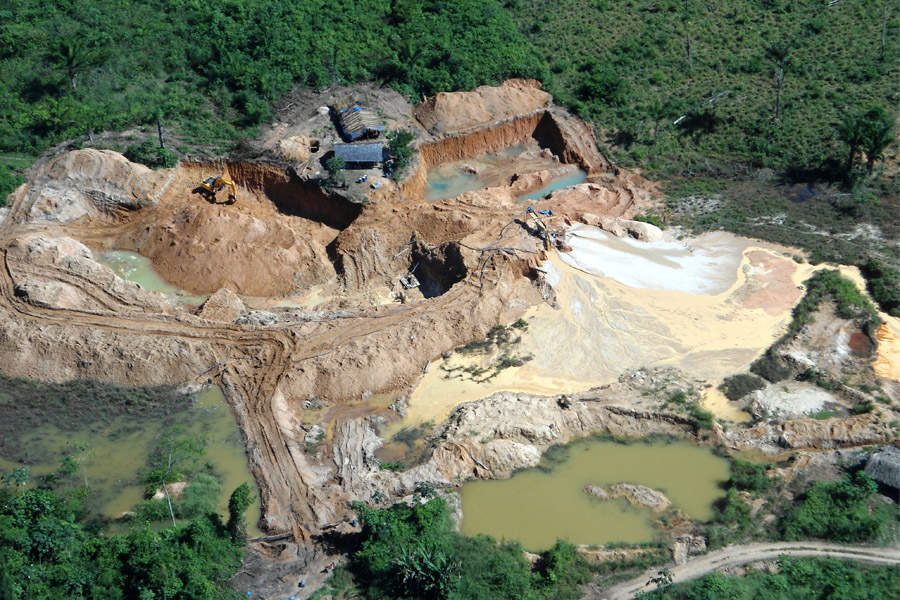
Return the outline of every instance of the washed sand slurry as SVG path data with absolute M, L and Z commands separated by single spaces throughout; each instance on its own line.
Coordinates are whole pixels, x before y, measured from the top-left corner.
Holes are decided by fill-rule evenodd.
M 521 333 L 521 341 L 509 350 L 515 356 L 533 356 L 523 367 L 505 369 L 488 382 L 476 383 L 465 377 L 447 378 L 444 368 L 483 364 L 485 358 L 456 355 L 431 367 L 410 396 L 407 418 L 397 427 L 444 419 L 456 405 L 505 390 L 542 394 L 576 393 L 614 381 L 624 372 L 657 365 L 678 367 L 689 375 L 718 384 L 724 377 L 743 370 L 780 335 L 791 317 L 791 310 L 802 295 L 802 283 L 815 269 L 808 264 L 798 264 L 774 247 L 750 246 L 756 242 L 721 232 L 682 242 L 670 240 L 653 244 L 611 238 L 599 230 L 578 225 L 571 254 L 555 254 L 545 266 L 551 281 L 558 276 L 559 310 L 544 304 L 527 311 L 528 330 Z M 709 389 L 705 405 L 722 419 L 747 420 L 745 413 Z M 586 271 L 597 271 L 600 264 L 605 270 L 606 278 Z M 694 286 L 695 294 L 684 290 Z

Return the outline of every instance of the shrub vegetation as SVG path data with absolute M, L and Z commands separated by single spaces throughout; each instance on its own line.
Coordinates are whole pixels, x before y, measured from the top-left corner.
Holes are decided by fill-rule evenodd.
M 17 487 L 0 487 L 0 596 L 6 600 L 49 600 L 62 596 L 92 600 L 128 598 L 189 598 L 195 600 L 215 600 L 239 597 L 228 584 L 242 561 L 241 539 L 231 534 L 230 522 L 226 524 L 215 514 L 207 514 L 181 526 L 157 531 L 144 524 L 138 524 L 128 534 L 108 535 L 95 525 L 79 521 L 80 508 L 77 495 L 62 495 L 51 489 L 43 488 L 21 490 Z M 242 513 L 231 517 L 240 521 Z
M 351 570 L 367 598 L 374 600 L 455 598 L 460 599 L 499 599 L 522 600 L 550 598 L 563 599 L 581 597 L 577 586 L 588 581 L 592 574 L 588 565 L 571 544 L 559 540 L 550 550 L 544 551 L 534 571 L 525 559 L 520 544 L 508 542 L 498 542 L 488 536 L 465 537 L 457 533 L 450 522 L 446 501 L 436 497 L 425 503 L 412 506 L 400 503 L 384 509 L 372 509 L 362 504 L 355 505 L 363 521 L 362 542 L 351 560 Z
M 873 567 L 853 562 L 830 559 L 808 558 L 796 558 L 781 556 L 777 573 L 754 571 L 745 576 L 731 576 L 715 573 L 694 581 L 664 586 L 655 591 L 639 595 L 640 600 L 664 599 L 669 600 L 754 600 L 762 598 L 769 600 L 889 600 L 896 597 L 896 583 L 900 578 L 900 567 L 894 566 Z
M 856 543 L 870 541 L 880 541 L 887 535 L 892 522 L 896 521 L 896 507 L 878 502 L 874 497 L 877 491 L 877 484 L 867 473 L 861 471 L 847 475 L 837 482 L 814 482 L 800 501 L 780 521 L 779 528 L 785 540 L 817 538 L 838 542 Z

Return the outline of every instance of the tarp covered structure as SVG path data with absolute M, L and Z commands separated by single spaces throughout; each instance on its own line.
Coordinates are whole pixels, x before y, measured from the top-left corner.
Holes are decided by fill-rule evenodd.
M 339 117 L 339 121 L 343 137 L 350 141 L 361 139 L 378 137 L 385 127 L 380 124 L 376 115 L 371 112 L 356 105 L 354 105 L 341 111 Z

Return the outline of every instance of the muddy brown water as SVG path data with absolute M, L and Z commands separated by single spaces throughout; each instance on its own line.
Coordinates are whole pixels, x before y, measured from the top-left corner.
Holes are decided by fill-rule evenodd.
M 195 296 L 190 294 L 174 285 L 167 282 L 156 272 L 149 258 L 135 252 L 120 250 L 102 252 L 97 258 L 98 262 L 109 268 L 121 278 L 138 284 L 145 289 L 159 292 L 177 297 L 181 301 L 187 304 L 194 305 L 202 304 L 209 296 Z
M 146 467 L 148 456 L 163 426 L 161 422 L 135 422 L 131 416 L 116 420 L 100 430 L 78 429 L 65 431 L 45 424 L 31 435 L 29 443 L 38 447 L 41 455 L 61 457 L 79 446 L 86 447 L 86 451 L 73 453 L 76 458 L 86 457 L 83 468 L 78 472 L 74 483 L 82 486 L 86 480 L 92 492 L 87 506 L 92 514 L 110 519 L 118 519 L 143 499 L 144 487 L 139 481 L 140 474 Z M 222 492 L 218 501 L 218 512 L 226 519 L 229 494 L 244 481 L 256 489 L 236 422 L 219 388 L 212 386 L 198 394 L 196 409 L 191 413 L 192 421 L 185 424 L 188 435 L 205 435 L 207 440 L 206 453 L 201 459 L 201 464 L 208 462 L 213 464 L 222 484 Z M 260 516 L 260 504 L 258 498 L 245 514 L 250 536 L 261 535 L 257 526 Z M 33 482 L 38 476 L 56 471 L 58 462 L 30 465 Z M 10 471 L 23 465 L 0 457 L 0 470 Z
M 652 522 L 660 515 L 629 505 L 624 498 L 601 502 L 583 490 L 588 485 L 604 486 L 622 482 L 647 486 L 662 492 L 670 499 L 674 507 L 682 510 L 695 520 L 708 520 L 712 515 L 714 501 L 724 495 L 721 484 L 729 478 L 729 462 L 706 449 L 683 442 L 666 441 L 640 442 L 625 444 L 590 438 L 568 444 L 565 448 L 565 459 L 547 470 L 547 466 L 523 471 L 506 480 L 480 480 L 467 483 L 462 487 L 463 533 L 467 535 L 488 534 L 498 539 L 517 540 L 527 549 L 537 551 L 549 548 L 559 537 L 575 544 L 639 543 L 653 541 L 658 533 Z

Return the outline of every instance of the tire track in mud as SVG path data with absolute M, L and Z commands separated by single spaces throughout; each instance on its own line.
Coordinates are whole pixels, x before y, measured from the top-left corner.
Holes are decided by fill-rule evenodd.
M 304 482 L 284 471 L 283 465 L 293 464 L 284 454 L 287 443 L 275 419 L 271 404 L 275 391 L 286 373 L 295 343 L 289 334 L 275 329 L 247 330 L 238 326 L 193 325 L 166 315 L 121 312 L 121 308 L 135 305 L 115 293 L 99 287 L 96 282 L 67 273 L 70 283 L 110 313 L 45 308 L 27 303 L 16 296 L 14 271 L 8 253 L 8 247 L 16 238 L 15 226 L 22 209 L 24 196 L 20 196 L 11 208 L 10 213 L 0 229 L 0 249 L 3 265 L 0 271 L 0 308 L 18 318 L 29 322 L 134 335 L 188 339 L 204 344 L 223 366 L 233 361 L 247 361 L 250 367 L 236 368 L 235 386 L 222 386 L 230 392 L 228 396 L 242 433 L 256 451 L 251 457 L 250 465 L 258 482 L 263 506 L 271 506 L 282 498 L 288 498 L 294 533 L 299 537 L 303 524 L 311 512 L 292 500 L 305 498 Z M 50 279 L 58 279 L 61 272 L 48 267 L 33 270 Z M 222 382 L 224 373 L 220 372 L 213 375 Z M 45 228 L 28 227 L 37 233 Z M 269 476 L 278 472 L 280 477 L 274 480 Z M 268 367 L 260 368 L 264 363 L 270 363 Z M 31 269 L 36 265 L 22 266 Z
M 339 325 L 298 340 L 289 330 L 296 322 L 252 329 L 237 325 L 192 324 L 171 314 L 130 312 L 128 308 L 144 308 L 87 277 L 45 265 L 20 264 L 9 256 L 8 247 L 22 232 L 15 232 L 14 219 L 22 201 L 13 206 L 10 215 L 0 230 L 0 251 L 4 268 L 0 269 L 0 308 L 27 322 L 102 331 L 118 334 L 190 340 L 204 345 L 217 361 L 209 368 L 197 374 L 197 379 L 206 375 L 221 382 L 244 435 L 251 468 L 259 486 L 264 515 L 283 513 L 276 524 L 289 527 L 297 541 L 308 540 L 318 521 L 315 481 L 301 449 L 284 435 L 273 409 L 273 401 L 280 383 L 296 365 L 331 354 L 361 338 L 412 322 L 435 308 L 439 309 L 463 296 L 474 284 L 468 279 L 437 298 L 419 302 L 412 306 L 383 314 L 363 315 L 344 325 Z M 29 303 L 16 296 L 16 274 L 21 271 L 72 285 L 99 305 L 103 310 L 94 311 L 49 308 Z M 29 227 L 29 232 L 41 233 L 45 227 Z

